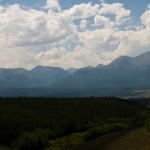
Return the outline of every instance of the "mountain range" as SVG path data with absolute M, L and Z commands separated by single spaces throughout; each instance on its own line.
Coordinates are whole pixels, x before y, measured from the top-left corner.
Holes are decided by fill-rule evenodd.
M 46 87 L 50 85 L 52 83 L 61 79 L 69 76 L 70 74 L 69 72 L 64 70 L 64 69 L 56 67 L 48 67 L 38 66 L 30 70 L 26 70 L 21 68 L 9 69 L 3 69 L 5 68 L 0 69 L 0 87 L 1 89 L 6 88 L 27 88 L 42 87 Z
M 93 95 L 93 93 L 100 95 L 99 89 L 104 93 L 101 95 L 108 95 L 107 92 L 111 94 L 114 89 L 119 89 L 136 88 L 141 89 L 150 87 L 150 52 L 146 52 L 136 57 L 122 56 L 118 58 L 109 64 L 105 65 L 100 64 L 95 67 L 87 67 L 79 69 L 72 68 L 65 70 L 63 68 L 46 66 L 47 67 L 41 66 L 37 66 L 31 70 L 27 70 L 22 68 L 13 68 L 15 69 L 7 68 L 9 69 L 1 68 L 0 71 L 0 96 L 8 95 L 6 93 L 17 93 L 16 96 L 27 95 L 32 96 L 33 92 L 35 97 L 36 95 L 45 96 L 54 96 L 61 95 L 65 96 L 70 95 L 76 96 L 80 95 L 89 95 L 87 96 Z M 106 89 L 108 89 L 104 91 L 101 89 Z
M 88 67 L 80 69 L 79 69 L 68 77 L 63 79 L 55 82 L 49 87 L 54 88 L 77 89 L 82 88 L 104 88 L 125 87 L 133 87 L 142 86 L 140 87 L 146 86 L 150 86 L 150 52 L 146 52 L 146 53 L 140 55 L 136 57 L 134 57 L 122 56 L 118 58 L 111 63 L 107 65 L 99 65 L 96 67 Z

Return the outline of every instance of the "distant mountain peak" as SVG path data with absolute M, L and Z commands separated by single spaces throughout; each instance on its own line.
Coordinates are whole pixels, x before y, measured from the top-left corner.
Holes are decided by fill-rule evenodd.
M 146 52 L 142 54 L 135 57 L 125 56 L 121 56 L 113 61 L 113 62 L 108 65 L 107 64 L 107 68 L 116 69 L 130 69 L 145 68 L 146 66 L 150 66 L 150 51 L 149 51 L 147 52 Z
M 148 52 L 145 52 L 135 57 L 135 58 L 140 57 L 146 56 L 150 56 L 150 51 L 146 51 Z
M 146 53 L 141 55 L 137 57 L 122 56 L 118 58 L 108 65 L 106 65 L 100 69 L 96 67 L 94 68 L 90 68 L 86 67 L 80 69 L 70 76 L 59 81 L 54 82 L 50 87 L 52 88 L 65 89 L 87 89 L 110 88 L 114 89 L 112 88 L 116 87 L 119 88 L 123 87 L 127 88 L 128 87 L 145 87 L 150 85 L 150 75 L 149 77 L 150 70 L 150 66 L 146 66 L 150 64 L 150 51 Z M 104 65 L 100 65 L 100 67 L 102 66 Z
M 95 68 L 92 66 L 86 66 L 88 67 L 81 68 L 76 71 L 82 71 L 93 70 Z
M 100 69 L 104 67 L 106 65 L 100 64 L 99 64 L 94 68 L 99 68 Z
M 105 67 L 112 69 L 126 69 L 133 68 L 135 66 L 135 62 L 133 57 L 126 56 L 122 56 L 116 59 L 111 63 Z
M 135 60 L 136 60 L 138 64 L 143 65 L 149 66 L 150 64 L 150 51 L 149 51 L 147 52 L 146 52 L 136 57 L 135 56 Z
M 56 70 L 56 69 L 60 70 L 64 70 L 64 69 L 59 67 L 45 66 L 37 65 L 39 66 L 37 66 L 30 71 L 44 71 L 48 70 L 46 71 L 52 70 Z
M 121 56 L 119 57 L 112 62 L 112 63 L 116 62 L 125 61 L 132 60 L 133 58 L 129 56 Z

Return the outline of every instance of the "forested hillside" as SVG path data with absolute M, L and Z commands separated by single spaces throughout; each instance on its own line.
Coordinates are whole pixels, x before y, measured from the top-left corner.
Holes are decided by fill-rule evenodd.
M 64 137 L 68 135 L 76 134 L 77 136 L 80 135 L 82 140 L 78 143 L 82 143 L 93 139 L 106 134 L 127 128 L 136 122 L 144 119 L 146 109 L 143 107 L 137 105 L 132 102 L 123 100 L 118 98 L 108 97 L 96 98 L 92 97 L 86 98 L 37 98 L 23 97 L 21 98 L 0 98 L 0 141 L 1 145 L 5 145 L 6 147 L 10 147 L 22 149 L 45 149 L 43 148 L 54 146 L 50 141 L 56 140 L 57 142 L 57 138 Z M 63 149 L 67 147 L 64 142 L 65 147 L 64 145 L 59 146 Z

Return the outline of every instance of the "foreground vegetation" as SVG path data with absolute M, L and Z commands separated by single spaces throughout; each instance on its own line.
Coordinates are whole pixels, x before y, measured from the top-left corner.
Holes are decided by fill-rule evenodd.
M 77 146 L 71 149 L 72 150 L 106 150 L 150 150 L 150 134 L 147 133 L 145 129 L 144 125 L 143 125 L 136 127 L 131 130 L 128 130 L 128 132 L 125 132 L 119 135 L 115 136 L 111 136 L 104 138 L 106 139 L 100 140 L 102 139 L 97 139 L 88 143 L 87 143 L 80 145 Z
M 92 97 L 86 98 L 38 98 L 22 97 L 20 98 L 0 98 L 0 141 L 1 147 L 5 147 L 2 149 L 10 149 L 33 150 L 50 149 L 50 150 L 58 148 L 61 149 L 65 149 L 71 145 L 83 143 L 103 135 L 117 131 L 127 128 L 133 124 L 147 118 L 148 112 L 144 107 L 138 106 L 131 102 L 122 100 L 118 98 L 110 97 L 96 98 Z

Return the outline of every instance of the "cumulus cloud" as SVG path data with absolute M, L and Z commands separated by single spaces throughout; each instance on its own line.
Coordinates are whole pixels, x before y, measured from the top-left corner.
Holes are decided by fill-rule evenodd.
M 145 12 L 144 13 L 141 17 L 142 24 L 148 27 L 150 27 L 150 9 L 149 9 Z
M 66 10 L 62 10 L 58 0 L 47 0 L 46 3 L 45 10 L 38 10 L 30 8 L 24 8 L 17 4 L 14 5 L 0 6 L 0 54 L 1 58 L 0 63 L 0 67 L 20 67 L 31 68 L 36 65 L 43 65 L 58 66 L 66 68 L 73 67 L 79 68 L 86 66 L 95 66 L 100 63 L 106 64 L 110 62 L 114 59 L 122 55 L 128 55 L 135 56 L 150 49 L 150 8 L 148 4 L 147 10 L 141 15 L 141 25 L 133 25 L 128 22 L 131 18 L 131 11 L 124 8 L 123 4 L 119 3 L 108 4 L 104 1 L 99 1 L 102 2 L 97 4 L 89 3 L 84 3 L 76 5 Z
M 19 5 L 9 5 L 11 6 L 1 7 L 0 20 L 0 33 L 3 38 L 2 40 L 8 41 L 7 42 L 7 44 L 19 46 L 25 46 L 42 44 L 49 43 L 54 43 L 66 38 L 72 33 L 76 26 L 72 24 L 72 23 L 59 13 L 52 14 L 46 13 L 42 11 L 31 9 L 26 10 L 21 8 Z
M 61 11 L 61 6 L 60 8 L 59 1 L 57 0 L 47 0 L 46 4 L 45 9 L 49 9 L 49 11 L 53 11 L 56 12 L 54 11 L 59 12 Z
M 94 16 L 98 13 L 100 6 L 99 4 L 92 5 L 91 1 L 90 3 L 83 3 L 78 5 L 74 5 L 72 8 L 68 9 L 63 12 L 66 17 L 72 19 L 72 20 L 77 19 L 85 19 L 89 17 Z
M 80 22 L 80 26 L 81 30 L 87 29 L 86 28 L 88 24 L 88 21 L 87 20 L 83 20 Z
M 110 19 L 106 17 L 102 16 L 97 16 L 99 15 L 95 16 L 94 21 L 95 25 L 102 25 L 110 21 Z
M 115 15 L 115 19 L 116 23 L 117 24 L 119 25 L 123 23 L 127 20 L 129 19 L 131 12 L 131 11 L 124 8 L 123 5 L 124 4 L 118 3 L 111 4 L 103 3 L 102 4 L 102 8 L 101 8 L 99 13 L 102 15 L 108 15 L 110 14 Z
M 0 36 L 7 42 L 2 42 L 2 44 L 6 44 L 6 43 L 12 46 L 13 45 L 22 45 L 39 44 L 45 39 L 45 35 L 47 32 L 45 20 L 45 16 L 44 12 L 40 11 L 32 10 L 34 9 L 28 10 L 24 10 L 18 5 L 11 5 L 13 6 L 8 6 L 4 7 L 1 9 L 0 18 Z M 42 33 L 40 29 L 44 29 Z
M 104 16 L 98 15 L 97 14 L 94 18 L 94 25 L 96 26 L 100 26 L 108 28 L 112 28 L 115 27 L 115 23 L 114 22 L 110 20 L 111 19 Z
M 79 45 L 75 47 L 73 51 L 69 51 L 63 48 L 57 48 L 51 49 L 45 52 L 41 52 L 36 56 L 36 60 L 41 64 L 46 66 L 49 65 L 61 67 L 66 68 L 70 68 L 72 67 L 79 68 L 89 65 L 93 65 L 97 64 L 97 61 L 99 61 L 98 55 L 95 54 L 95 52 L 85 48 Z M 90 59 L 93 58 L 95 59 Z
M 44 52 L 40 52 L 36 57 L 38 59 L 44 59 L 42 58 L 46 59 L 47 62 L 49 59 L 57 59 L 61 57 L 63 57 L 61 56 L 67 54 L 67 51 L 62 47 L 59 48 L 53 48 L 48 51 Z

